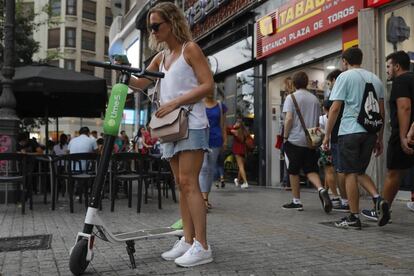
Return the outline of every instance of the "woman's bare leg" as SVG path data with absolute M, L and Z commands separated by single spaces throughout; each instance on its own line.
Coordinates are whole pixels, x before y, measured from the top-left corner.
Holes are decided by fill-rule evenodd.
M 203 161 L 204 152 L 201 150 L 193 150 L 191 151 L 184 151 L 178 154 L 179 161 L 178 172 L 179 170 L 180 192 L 180 202 L 183 201 L 184 203 L 180 205 L 182 214 L 186 216 L 186 220 L 190 221 L 192 225 L 190 229 L 194 230 L 195 239 L 201 243 L 205 249 L 207 249 L 206 226 L 206 210 L 204 200 L 201 194 L 199 184 L 199 175 Z M 183 217 L 184 227 L 186 222 Z M 187 234 L 185 234 L 186 238 L 187 241 Z
M 244 165 L 244 157 L 243 157 L 239 155 L 235 155 L 237 164 L 239 168 L 239 173 L 244 183 L 247 183 L 247 179 L 245 170 Z
M 185 240 L 187 243 L 192 244 L 193 242 L 193 238 L 195 237 L 195 233 L 194 226 L 188 206 L 187 201 L 185 197 L 182 192 L 183 189 L 182 189 L 179 176 L 179 160 L 178 155 L 175 155 L 170 161 L 170 165 L 174 176 L 175 182 L 178 185 L 180 194 L 179 203 L 181 216 L 183 223 L 184 234 Z

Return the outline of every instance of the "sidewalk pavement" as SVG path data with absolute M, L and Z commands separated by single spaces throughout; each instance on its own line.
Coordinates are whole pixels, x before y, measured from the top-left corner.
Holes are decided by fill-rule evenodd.
M 288 202 L 291 198 L 290 192 L 272 188 L 252 187 L 245 191 L 228 184 L 225 189 L 218 189 L 214 187 L 211 195 L 212 210 L 208 215 L 208 238 L 214 254 L 214 263 L 188 269 L 177 267 L 174 263 L 162 260 L 160 254 L 171 247 L 175 240 L 173 237 L 141 241 L 137 242 L 135 256 L 137 267 L 134 271 L 129 268 L 129 260 L 124 244 L 112 244 L 96 239 L 95 254 L 84 275 L 319 275 L 414 275 L 414 213 L 406 209 L 404 202 L 394 202 L 392 213 L 393 224 L 380 227 L 361 218 L 365 227 L 362 231 L 337 229 L 320 223 L 335 221 L 342 217 L 343 213 L 324 214 L 317 193 L 313 190 L 302 190 L 303 212 L 282 209 L 281 205 Z M 53 234 L 51 248 L 46 250 L 0 252 L 0 275 L 71 275 L 68 265 L 69 261 L 69 249 L 73 245 L 77 231 L 82 230 L 84 215 L 83 205 L 75 203 L 75 214 L 69 214 L 67 199 L 60 199 L 57 210 L 51 212 L 50 204 L 44 205 L 40 196 L 35 202 L 33 211 L 28 210 L 26 215 L 21 215 L 20 210 L 16 205 L 0 206 L 0 238 L 44 234 Z M 105 199 L 102 214 L 103 219 L 113 232 L 120 232 L 171 225 L 179 217 L 178 206 L 171 198 L 163 200 L 163 209 L 158 211 L 156 196 L 153 200 L 143 206 L 141 213 L 137 214 L 134 208 L 127 208 L 127 199 L 116 200 L 115 213 L 109 212 L 109 200 Z M 361 208 L 371 207 L 371 200 L 361 199 Z

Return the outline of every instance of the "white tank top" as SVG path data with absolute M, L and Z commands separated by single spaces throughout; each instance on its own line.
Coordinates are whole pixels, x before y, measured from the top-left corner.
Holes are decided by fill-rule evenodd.
M 166 76 L 160 80 L 160 101 L 161 105 L 173 100 L 174 99 L 191 91 L 191 90 L 199 85 L 198 81 L 191 66 L 186 61 L 183 53 L 186 45 L 184 43 L 181 54 L 170 66 L 169 70 L 166 70 L 163 61 L 161 70 Z M 202 129 L 208 127 L 208 119 L 206 113 L 206 109 L 203 101 L 201 100 L 193 104 L 189 117 L 189 129 Z

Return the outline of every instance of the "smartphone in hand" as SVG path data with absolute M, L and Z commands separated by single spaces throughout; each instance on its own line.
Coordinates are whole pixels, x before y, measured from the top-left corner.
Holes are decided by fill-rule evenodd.
M 116 54 L 111 56 L 111 63 L 113 63 L 121 65 L 130 65 L 130 63 L 127 56 L 125 55 Z

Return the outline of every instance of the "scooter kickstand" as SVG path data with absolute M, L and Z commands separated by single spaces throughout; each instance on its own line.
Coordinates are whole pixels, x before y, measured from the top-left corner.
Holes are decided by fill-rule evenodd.
M 126 241 L 127 247 L 126 245 L 127 252 L 129 256 L 131 264 L 132 269 L 135 269 L 136 267 L 135 258 L 134 260 L 135 247 L 135 243 L 132 239 L 131 241 Z

